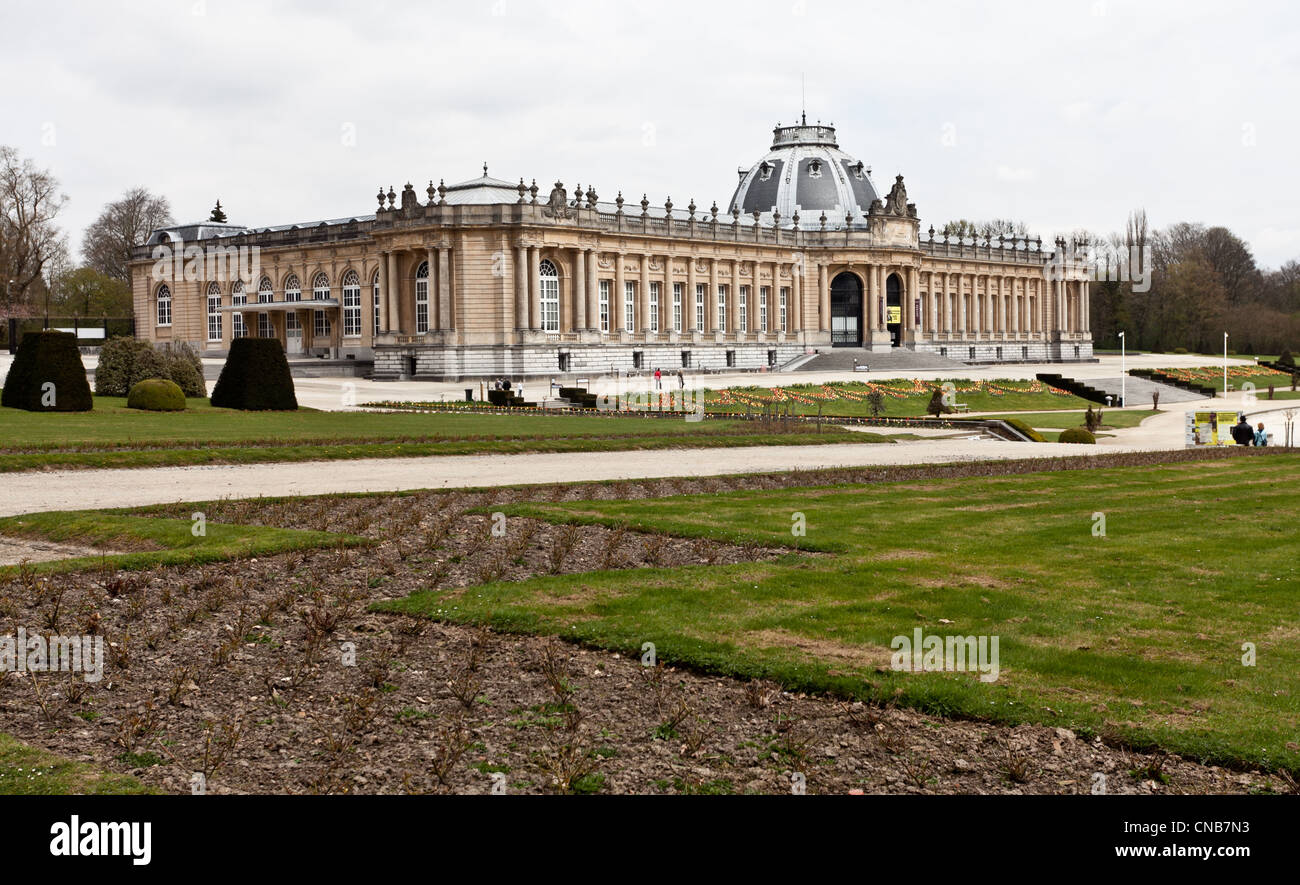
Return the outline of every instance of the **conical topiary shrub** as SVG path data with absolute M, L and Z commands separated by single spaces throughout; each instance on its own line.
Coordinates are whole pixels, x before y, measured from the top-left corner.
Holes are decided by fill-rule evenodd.
M 0 405 L 32 411 L 53 411 L 68 412 L 93 410 L 93 399 L 74 334 L 54 331 L 40 331 L 24 333 L 4 384 Z
M 266 338 L 240 338 L 233 340 L 224 366 L 210 398 L 211 404 L 216 407 L 244 410 L 294 410 L 298 408 L 291 374 L 283 349 L 278 340 Z

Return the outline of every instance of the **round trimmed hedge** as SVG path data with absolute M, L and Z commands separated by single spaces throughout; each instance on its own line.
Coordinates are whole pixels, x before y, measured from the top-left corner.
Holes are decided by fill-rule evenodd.
M 49 411 L 72 412 L 93 410 L 93 400 L 75 334 L 48 330 L 24 333 L 4 383 L 0 405 L 31 411 Z
M 1058 441 L 1062 443 L 1089 444 L 1095 444 L 1096 440 L 1094 434 L 1085 428 L 1078 427 L 1064 430 L 1058 437 Z
M 141 381 L 132 386 L 128 394 L 127 403 L 128 408 L 152 411 L 184 411 L 186 407 L 185 395 L 180 386 L 170 380 L 159 378 L 154 378 Z

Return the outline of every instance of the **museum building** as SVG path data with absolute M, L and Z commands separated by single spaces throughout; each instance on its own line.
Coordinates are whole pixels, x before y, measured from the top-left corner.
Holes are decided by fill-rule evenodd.
M 377 379 L 605 373 L 611 371 L 779 368 L 809 352 L 837 347 L 930 351 L 962 362 L 1071 361 L 1093 358 L 1088 309 L 1088 268 L 1060 238 L 1050 252 L 1037 240 L 1001 237 L 976 242 L 924 233 L 900 174 L 882 197 L 866 164 L 839 149 L 834 126 L 804 122 L 775 128 L 769 152 L 745 170 L 726 209 L 623 199 L 602 200 L 592 187 L 511 183 L 487 174 L 451 186 L 429 182 L 423 203 L 412 185 L 378 192 L 375 214 L 263 229 L 211 222 L 157 230 L 134 254 L 132 273 L 137 335 L 150 341 L 187 341 L 206 355 L 223 356 L 235 336 L 277 337 L 291 356 L 370 362 Z M 182 269 L 181 256 L 203 256 Z

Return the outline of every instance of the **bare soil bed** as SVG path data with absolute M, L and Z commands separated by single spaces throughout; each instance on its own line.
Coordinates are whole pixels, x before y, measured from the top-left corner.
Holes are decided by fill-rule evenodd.
M 5 536 L 0 536 L 0 566 L 16 565 L 25 562 L 41 562 L 93 555 L 111 555 L 121 551 L 100 548 L 52 542 L 44 540 Z
M 505 635 L 366 610 L 368 603 L 432 586 L 451 587 L 597 569 L 748 561 L 789 552 L 595 527 L 570 527 L 512 518 L 507 537 L 493 537 L 491 517 L 466 510 L 525 500 L 626 498 L 864 479 L 861 470 L 821 475 L 795 474 L 365 497 L 220 502 L 207 507 L 208 520 L 346 531 L 375 538 L 370 550 L 327 550 L 197 567 L 39 577 L 28 573 L 0 586 L 0 632 L 101 633 L 108 650 L 104 681 L 87 685 L 80 676 L 9 674 L 0 681 L 2 730 L 35 745 L 138 778 L 164 792 L 190 792 L 197 772 L 215 793 L 423 793 L 427 792 L 776 793 L 921 793 L 1196 793 L 1292 790 L 1287 777 L 1229 770 L 1080 739 L 1065 729 L 941 720 L 906 710 L 787 693 L 778 686 L 696 674 L 540 637 Z M 189 516 L 189 506 L 154 510 Z

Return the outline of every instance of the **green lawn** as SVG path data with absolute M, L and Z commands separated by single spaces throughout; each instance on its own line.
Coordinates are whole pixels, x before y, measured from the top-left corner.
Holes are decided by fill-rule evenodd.
M 1289 390 L 1291 385 L 1292 377 L 1289 373 L 1281 372 L 1263 367 L 1241 366 L 1228 366 L 1228 382 L 1234 391 L 1240 391 L 1244 383 L 1254 383 L 1258 395 L 1262 398 L 1267 397 L 1267 389 L 1270 384 L 1274 386 L 1276 391 Z M 1155 370 L 1178 379 L 1213 388 L 1221 392 L 1224 388 L 1224 379 L 1223 366 L 1211 366 L 1183 368 L 1163 368 Z
M 0 518 L 0 535 L 29 537 L 124 552 L 79 557 L 31 564 L 35 572 L 70 571 L 102 566 L 139 570 L 160 565 L 184 565 L 326 547 L 368 545 L 368 539 L 329 532 L 205 522 L 203 535 L 195 536 L 193 520 L 157 518 L 128 515 L 123 511 L 62 511 Z M 0 579 L 15 574 L 19 566 L 0 567 Z
M 123 398 L 96 397 L 94 411 L 81 413 L 37 413 L 0 408 L 0 472 L 68 467 L 131 467 L 494 453 L 599 451 L 699 447 L 886 442 L 885 438 L 842 431 L 837 428 L 804 428 L 788 433 L 765 432 L 743 421 L 712 420 L 697 422 L 675 419 L 585 415 L 331 412 L 303 409 L 296 412 L 245 412 L 212 408 L 205 399 L 190 399 L 185 413 L 156 413 L 127 409 Z
M 0 732 L 0 795 L 114 795 L 143 794 L 155 792 L 129 776 L 104 772 L 87 764 L 70 760 L 20 742 Z
M 779 393 L 768 387 L 742 387 L 703 392 L 706 408 L 709 412 L 740 413 L 760 411 L 768 404 L 774 404 L 784 412 L 788 407 L 794 414 L 817 414 L 820 405 L 822 415 L 870 416 L 872 410 L 865 398 L 874 387 L 884 394 L 884 417 L 924 417 L 934 387 L 942 387 L 946 381 L 955 385 L 955 402 L 969 406 L 970 411 L 1025 411 L 1087 408 L 1089 402 L 1071 394 L 1055 394 L 1040 383 L 1020 380 L 999 380 L 943 379 L 932 381 L 893 379 L 891 380 L 792 385 L 779 389 Z
M 652 641 L 661 659 L 739 677 L 774 677 L 790 688 L 897 700 L 932 713 L 1067 727 L 1222 763 L 1300 768 L 1300 634 L 1295 617 L 1300 581 L 1290 514 L 1300 507 L 1300 455 L 1280 454 L 1162 465 L 638 500 L 514 506 L 511 512 L 561 521 L 591 522 L 675 534 L 800 547 L 826 555 L 791 554 L 772 562 L 590 573 L 452 590 L 428 590 L 376 608 L 565 637 L 631 653 Z M 919 627 L 934 635 L 999 636 L 1001 678 L 989 685 L 966 673 L 902 673 L 891 670 L 891 639 Z M 1242 666 L 1244 642 L 1256 643 L 1258 666 Z M 807 536 L 791 537 L 794 513 L 806 515 Z M 1094 537 L 1095 513 L 1106 514 L 1106 535 Z

